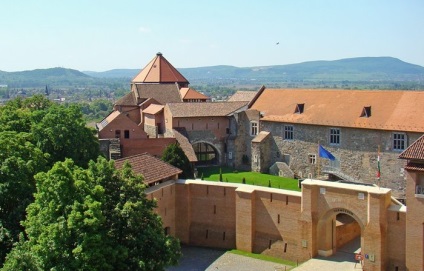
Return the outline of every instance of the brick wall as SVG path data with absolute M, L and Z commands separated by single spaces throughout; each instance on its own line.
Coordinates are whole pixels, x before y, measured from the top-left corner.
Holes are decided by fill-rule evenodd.
M 264 254 L 293 261 L 303 262 L 316 255 L 318 250 L 325 249 L 327 239 L 332 240 L 327 233 L 337 214 L 342 213 L 353 217 L 361 234 L 362 252 L 375 256 L 374 260 L 365 260 L 365 268 L 369 270 L 405 270 L 405 229 L 406 221 L 405 210 L 399 205 L 391 205 L 390 190 L 381 188 L 359 186 L 316 181 L 305 181 L 302 193 L 279 189 L 239 184 L 191 180 L 184 181 L 180 180 L 173 184 L 166 183 L 152 188 L 147 196 L 158 199 L 157 211 L 163 218 L 165 227 L 169 227 L 170 233 L 179 238 L 182 243 L 193 245 L 228 249 L 235 248 L 251 252 Z M 350 238 L 350 235 L 344 235 L 351 228 L 342 230 L 344 238 Z M 420 249 L 414 254 L 419 258 Z M 364 193 L 364 197 L 359 197 L 358 193 Z M 424 240 L 415 236 L 418 242 Z M 326 223 L 330 226 L 325 228 Z
M 406 263 L 408 270 L 424 270 L 424 195 L 415 195 L 416 191 L 415 188 L 424 178 L 424 172 L 411 172 L 413 171 L 407 173 L 407 205 L 408 207 L 406 219 Z

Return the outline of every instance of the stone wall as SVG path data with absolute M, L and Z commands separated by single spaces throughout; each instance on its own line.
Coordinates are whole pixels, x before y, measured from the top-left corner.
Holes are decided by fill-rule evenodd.
M 144 125 L 144 130 L 149 137 L 150 138 L 157 138 L 158 133 L 158 129 L 157 126 L 153 125 L 150 125 L 146 123 Z
M 235 121 L 237 126 L 237 132 L 236 137 L 234 140 L 234 151 L 236 154 L 234 161 L 235 167 L 239 169 L 247 170 L 251 170 L 251 163 L 252 159 L 251 150 L 251 142 L 254 137 L 250 135 L 250 122 L 255 121 L 259 122 L 259 112 L 256 110 L 249 110 L 244 111 L 236 114 Z M 246 156 L 248 159 L 247 163 L 243 163 L 243 156 Z M 261 129 L 259 126 L 259 130 Z
M 328 141 L 329 139 L 329 127 L 297 124 L 294 125 L 294 140 L 284 140 L 283 136 L 285 123 L 269 122 L 261 122 L 261 130 L 271 132 L 273 139 L 273 144 L 270 144 L 271 148 L 268 155 L 271 164 L 284 161 L 288 164 L 295 174 L 304 177 L 310 175 L 315 178 L 321 177 L 326 167 L 331 165 L 329 159 L 318 158 L 318 144 L 322 145 L 336 157 L 340 165 L 340 171 L 345 174 L 353 178 L 355 181 L 372 184 L 377 182 L 376 174 L 377 170 L 377 160 L 378 146 L 380 146 L 380 153 L 381 179 L 378 185 L 392 189 L 395 197 L 401 198 L 405 198 L 405 177 L 403 171 L 404 161 L 397 159 L 399 152 L 392 150 L 392 132 L 388 131 L 345 128 L 341 128 L 341 144 L 337 146 L 330 145 Z M 408 142 L 414 142 L 421 134 L 417 133 L 407 133 Z M 316 159 L 316 163 L 312 164 L 308 156 L 315 155 Z

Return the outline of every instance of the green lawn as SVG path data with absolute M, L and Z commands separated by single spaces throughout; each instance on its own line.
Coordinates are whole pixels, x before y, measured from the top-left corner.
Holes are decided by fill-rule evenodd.
M 264 186 L 268 187 L 270 182 L 272 188 L 279 188 L 283 189 L 296 191 L 300 191 L 300 188 L 298 188 L 298 180 L 296 179 L 287 178 L 266 174 L 256 172 L 240 171 L 237 172 L 230 168 L 225 167 L 221 167 L 222 172 L 222 176 L 223 182 L 243 183 L 243 177 L 246 184 L 251 184 L 260 186 Z M 204 180 L 215 181 L 219 181 L 219 175 L 220 167 L 199 167 L 198 170 L 198 178 L 203 177 Z
M 230 252 L 231 253 L 248 257 L 257 259 L 286 265 L 291 266 L 291 267 L 296 266 L 296 263 L 290 261 L 272 257 L 270 256 L 259 254 L 252 253 L 246 252 L 239 250 L 234 249 L 228 252 Z

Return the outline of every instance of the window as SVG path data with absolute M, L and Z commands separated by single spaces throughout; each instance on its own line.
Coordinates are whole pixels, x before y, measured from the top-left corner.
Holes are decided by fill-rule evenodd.
M 405 149 L 406 147 L 406 135 L 403 133 L 393 133 L 393 150 L 397 151 L 401 151 Z
M 361 114 L 360 117 L 364 117 L 367 118 L 371 117 L 371 106 L 365 106 L 363 109 Z
M 130 133 L 129 130 L 124 130 L 124 138 L 128 139 L 130 137 Z
M 306 104 L 302 103 L 304 104 L 297 104 L 295 110 L 295 114 L 302 114 L 304 111 L 304 105 Z
M 310 164 L 316 164 L 316 154 L 309 154 L 308 156 L 308 160 Z
M 294 138 L 293 134 L 294 128 L 292 125 L 285 125 L 284 128 L 284 139 L 287 140 L 293 140 Z
M 250 132 L 251 136 L 254 136 L 258 134 L 258 122 L 252 121 L 250 124 L 251 127 Z
M 121 134 L 121 131 L 119 130 L 115 130 L 115 138 L 120 138 Z
M 339 145 L 340 143 L 340 135 L 341 133 L 339 128 L 330 128 L 330 144 L 335 145 Z

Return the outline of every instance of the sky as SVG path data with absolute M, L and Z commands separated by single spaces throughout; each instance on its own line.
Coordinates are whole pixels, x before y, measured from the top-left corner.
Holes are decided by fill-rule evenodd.
M 390 56 L 424 67 L 424 0 L 255 0 L 148 0 L 59 0 L 0 0 L 0 71 L 16 71 L 60 67 L 75 69 L 82 71 L 104 71 L 123 68 L 141 69 L 159 52 L 177 68 L 183 68 L 225 65 L 244 67 L 280 65 L 319 60 L 335 60 L 344 58 Z

